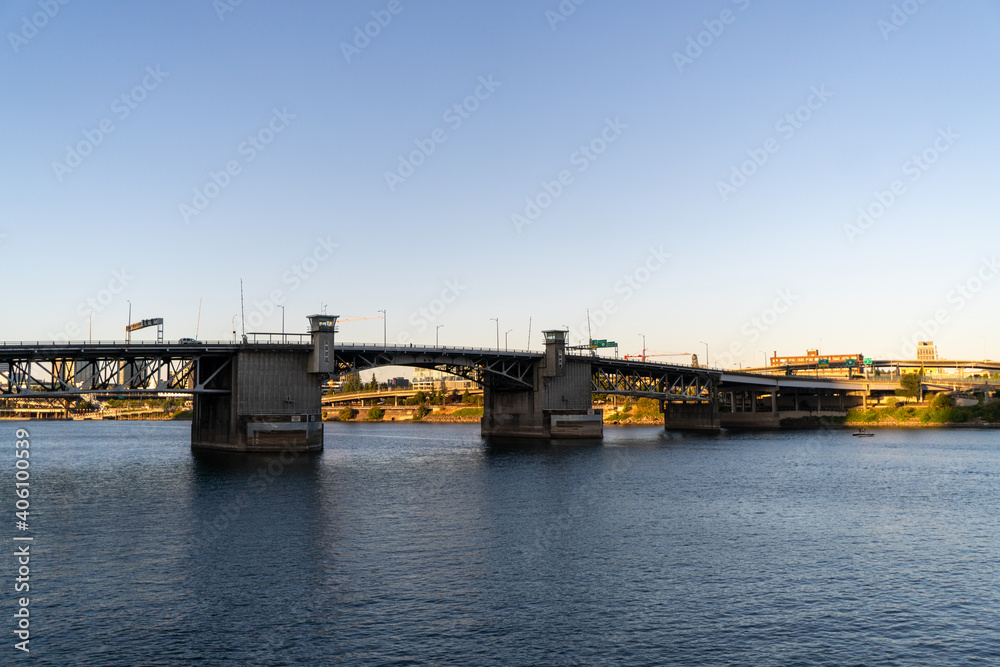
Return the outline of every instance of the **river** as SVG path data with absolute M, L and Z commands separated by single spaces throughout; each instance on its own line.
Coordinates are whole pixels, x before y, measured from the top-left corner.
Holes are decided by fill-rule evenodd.
M 8 541 L 31 535 L 30 658 L 34 664 L 403 665 L 997 664 L 1000 653 L 1000 432 L 972 430 L 880 430 L 872 438 L 854 438 L 846 431 L 788 432 L 704 437 L 671 435 L 656 427 L 606 429 L 603 444 L 486 444 L 473 424 L 326 424 L 325 453 L 311 457 L 193 457 L 187 422 L 7 422 L 0 422 Z M 15 530 L 14 443 L 18 427 L 30 433 L 30 523 L 27 531 Z M 2 561 L 5 609 L 15 610 L 14 577 L 18 568 L 11 545 Z M 14 619 L 5 613 L 0 664 L 18 659 Z

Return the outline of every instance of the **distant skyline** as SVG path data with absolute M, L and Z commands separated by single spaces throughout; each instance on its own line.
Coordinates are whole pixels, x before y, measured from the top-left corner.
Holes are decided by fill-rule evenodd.
M 345 3 L 204 1 L 87 3 L 13 0 L 0 8 L 3 142 L 0 157 L 0 251 L 7 267 L 0 331 L 2 340 L 86 339 L 92 312 L 94 339 L 123 338 L 131 301 L 132 320 L 163 316 L 167 338 L 230 339 L 234 320 L 240 333 L 240 279 L 244 286 L 246 331 L 281 331 L 305 331 L 307 315 L 324 311 L 347 318 L 377 317 L 385 309 L 388 341 L 450 345 L 526 347 L 540 348 L 542 329 L 570 327 L 573 343 L 584 342 L 588 309 L 593 337 L 618 341 L 621 354 L 651 353 L 708 353 L 711 365 L 756 366 L 763 356 L 804 354 L 806 349 L 884 357 L 903 356 L 920 340 L 933 340 L 943 358 L 1000 358 L 998 204 L 1000 5 L 982 0 L 951 4 L 921 1 L 810 3 L 723 0 L 669 3 L 562 0 L 475 3 L 384 0 Z M 342 341 L 382 342 L 383 321 L 362 318 L 341 326 Z

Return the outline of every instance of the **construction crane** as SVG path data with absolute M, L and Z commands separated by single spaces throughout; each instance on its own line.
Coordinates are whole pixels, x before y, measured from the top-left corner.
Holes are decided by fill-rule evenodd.
M 649 358 L 654 357 L 690 356 L 690 353 L 663 353 L 639 355 L 624 355 L 624 360 L 637 360 L 644 361 Z
M 364 317 L 338 318 L 338 323 L 350 321 L 373 320 L 380 320 L 384 318 L 381 316 L 374 316 L 372 317 Z

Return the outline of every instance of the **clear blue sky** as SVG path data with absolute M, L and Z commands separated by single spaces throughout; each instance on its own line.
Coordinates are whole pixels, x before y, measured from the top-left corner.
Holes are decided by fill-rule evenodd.
M 306 315 L 322 309 L 347 317 L 371 317 L 386 308 L 389 340 L 432 342 L 439 323 L 441 344 L 492 346 L 509 331 L 512 348 L 540 342 L 540 329 L 568 325 L 579 341 L 590 308 L 594 337 L 620 341 L 623 353 L 650 351 L 709 353 L 714 366 L 760 363 L 761 351 L 794 354 L 822 344 L 823 351 L 899 356 L 907 338 L 933 339 L 944 357 L 1000 357 L 997 161 L 1000 150 L 1000 6 L 986 0 L 958 2 L 614 2 L 588 0 L 563 17 L 558 2 L 259 2 L 56 2 L 13 0 L 0 8 L 3 136 L 0 154 L 0 248 L 6 271 L 0 306 L 0 339 L 86 338 L 91 309 L 94 339 L 121 338 L 131 300 L 133 319 L 164 316 L 168 338 L 194 335 L 201 298 L 200 339 L 228 339 L 244 278 L 248 330 L 278 331 L 282 315 L 268 301 L 276 292 L 290 331 L 304 331 Z M 381 321 L 344 322 L 345 340 L 381 341 Z M 858 224 L 859 208 L 878 214 Z

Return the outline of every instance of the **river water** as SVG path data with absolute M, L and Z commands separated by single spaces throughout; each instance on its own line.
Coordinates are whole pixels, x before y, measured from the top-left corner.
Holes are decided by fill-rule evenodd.
M 1000 649 L 1000 432 L 971 430 L 885 430 L 868 439 L 831 431 L 684 437 L 655 428 L 607 429 L 603 444 L 518 445 L 484 443 L 477 425 L 326 424 L 326 452 L 310 458 L 194 458 L 189 447 L 189 422 L 1 422 L 7 544 L 16 536 L 31 536 L 31 663 L 57 665 L 182 664 L 533 665 L 656 664 L 829 665 L 997 664 Z M 31 512 L 28 532 L 14 529 L 14 440 L 18 426 L 30 431 Z M 22 663 L 11 615 L 5 614 L 0 664 Z M 13 546 L 1 564 L 4 609 L 15 610 Z

